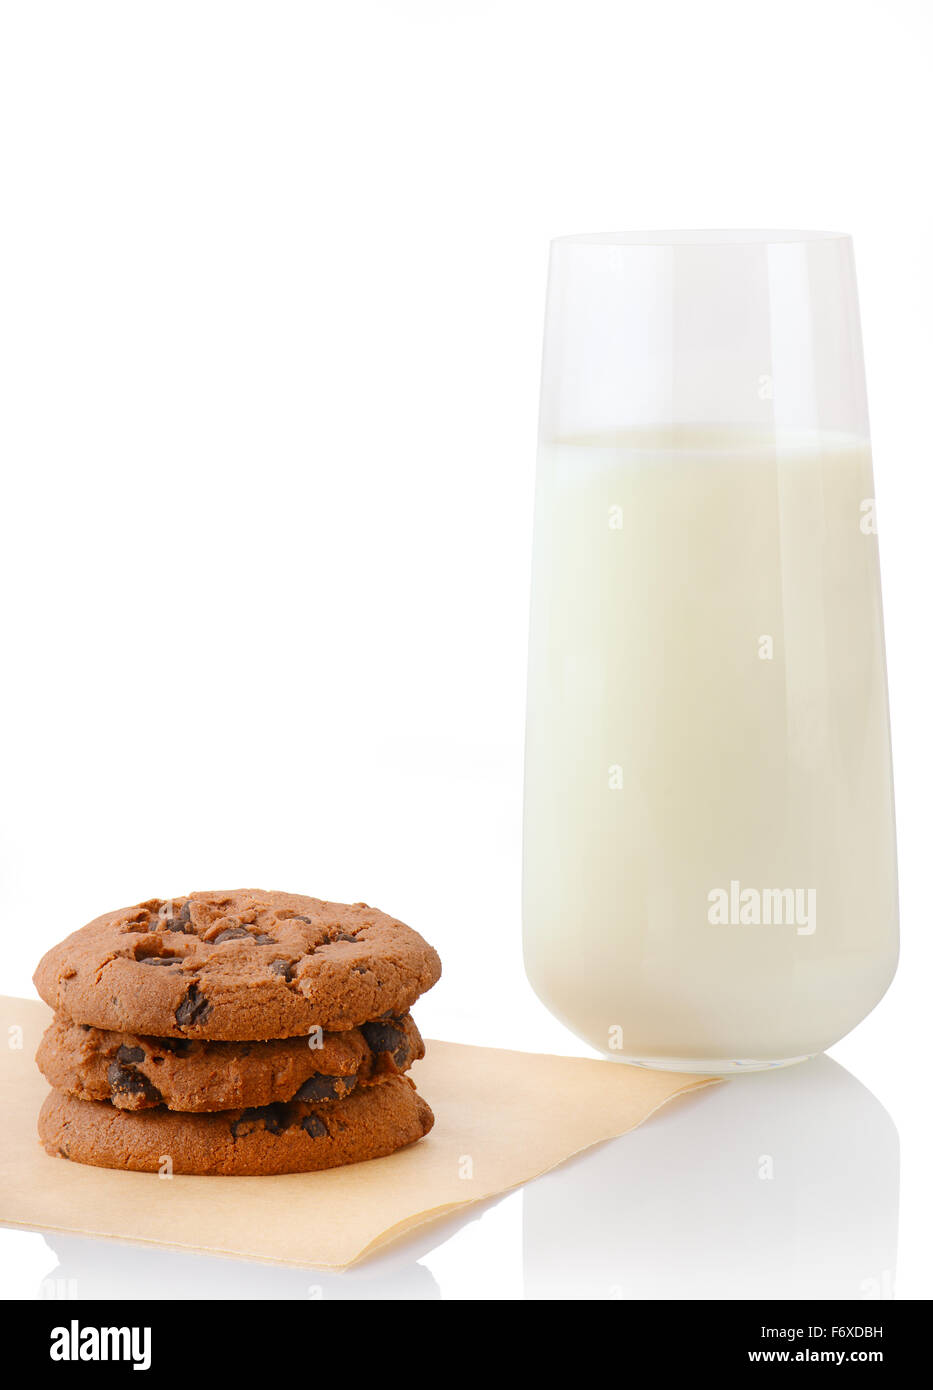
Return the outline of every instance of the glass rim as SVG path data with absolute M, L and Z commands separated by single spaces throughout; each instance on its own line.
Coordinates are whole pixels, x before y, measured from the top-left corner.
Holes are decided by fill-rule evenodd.
M 673 230 L 636 231 L 585 233 L 564 235 L 553 238 L 551 244 L 555 246 L 579 245 L 617 247 L 662 247 L 720 245 L 759 245 L 802 244 L 826 240 L 851 241 L 851 233 L 821 230 L 768 230 L 748 229 L 726 230 Z

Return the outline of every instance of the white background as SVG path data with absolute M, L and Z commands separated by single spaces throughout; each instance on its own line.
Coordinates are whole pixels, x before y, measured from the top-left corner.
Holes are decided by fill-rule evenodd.
M 2 464 L 1 990 L 31 995 L 30 972 L 48 945 L 101 911 L 150 896 L 255 884 L 380 905 L 418 927 L 442 952 L 446 975 L 418 1012 L 425 1034 L 553 1051 L 584 1051 L 534 1000 L 521 972 L 519 894 L 523 699 L 538 375 L 548 239 L 563 232 L 650 227 L 827 227 L 855 234 L 875 449 L 898 806 L 904 946 L 900 974 L 885 1001 L 834 1054 L 887 1108 L 901 1135 L 899 1296 L 930 1296 L 929 936 L 930 752 L 929 608 L 931 231 L 929 173 L 931 12 L 904 0 L 672 3 L 466 3 L 52 3 L 0 8 L 0 457 Z M 433 1255 L 445 1295 L 508 1296 L 521 1292 L 520 1199 L 510 1198 Z M 11 1294 L 52 1265 L 38 1235 L 9 1234 Z

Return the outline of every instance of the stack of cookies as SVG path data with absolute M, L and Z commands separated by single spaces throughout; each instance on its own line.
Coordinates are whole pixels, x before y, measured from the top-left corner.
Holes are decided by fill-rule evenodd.
M 403 923 L 363 904 L 346 905 L 280 892 L 243 890 L 150 901 L 101 916 L 46 953 L 33 977 L 39 994 L 56 1012 L 37 1053 L 38 1066 L 54 1088 L 39 1114 L 39 1135 L 49 1153 L 96 1166 L 177 1173 L 252 1175 L 312 1171 L 387 1155 L 422 1138 L 433 1126 L 433 1114 L 405 1073 L 425 1049 L 408 1009 L 440 977 L 440 958 L 421 936 Z

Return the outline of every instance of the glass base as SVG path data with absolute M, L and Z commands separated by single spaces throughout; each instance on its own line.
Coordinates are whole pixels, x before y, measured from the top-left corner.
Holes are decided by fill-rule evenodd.
M 740 1059 L 726 1059 L 722 1058 L 708 1059 L 661 1057 L 644 1058 L 614 1053 L 611 1059 L 630 1065 L 653 1069 L 685 1073 L 727 1076 L 745 1072 L 753 1072 L 777 1069 L 792 1066 L 807 1060 L 815 1054 L 808 1054 L 776 1060 Z

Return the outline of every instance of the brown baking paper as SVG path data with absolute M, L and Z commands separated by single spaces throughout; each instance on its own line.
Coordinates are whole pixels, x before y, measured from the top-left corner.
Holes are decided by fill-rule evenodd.
M 609 1062 L 517 1052 L 428 1041 L 426 1059 L 416 1063 L 411 1075 L 436 1114 L 436 1126 L 424 1141 L 389 1157 L 318 1173 L 265 1177 L 170 1177 L 93 1168 L 46 1155 L 36 1136 L 36 1117 L 48 1089 L 32 1058 L 51 1013 L 43 1003 L 0 996 L 5 1045 L 0 1050 L 5 1107 L 0 1142 L 0 1222 L 323 1269 L 341 1269 L 428 1221 L 522 1184 L 593 1144 L 628 1132 L 675 1096 L 709 1084 L 711 1079 L 636 1068 Z

